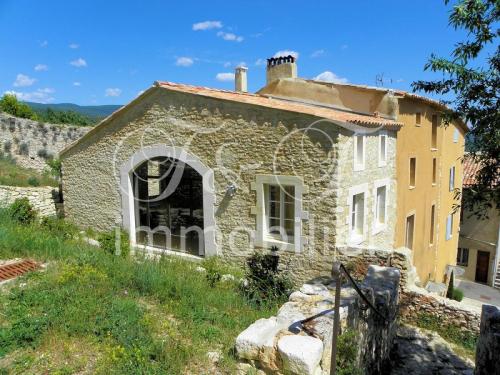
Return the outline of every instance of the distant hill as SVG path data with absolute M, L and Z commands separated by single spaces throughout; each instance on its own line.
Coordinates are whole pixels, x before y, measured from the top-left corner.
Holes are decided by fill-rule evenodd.
M 73 111 L 92 118 L 95 119 L 100 119 L 104 118 L 108 116 L 115 111 L 122 107 L 121 105 L 106 105 L 86 106 L 82 106 L 70 103 L 46 104 L 37 103 L 31 102 L 24 102 L 28 105 L 35 111 L 43 111 L 49 108 L 59 111 Z

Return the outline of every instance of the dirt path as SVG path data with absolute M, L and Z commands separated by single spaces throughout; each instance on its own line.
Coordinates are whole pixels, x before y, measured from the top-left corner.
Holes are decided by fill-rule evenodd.
M 391 375 L 409 375 L 413 374 L 426 375 L 445 375 L 462 374 L 473 375 L 474 363 L 468 359 L 462 358 L 455 353 L 449 343 L 436 333 L 431 331 L 422 330 L 418 328 L 410 326 L 402 325 L 398 330 L 393 351 L 391 355 L 392 369 Z

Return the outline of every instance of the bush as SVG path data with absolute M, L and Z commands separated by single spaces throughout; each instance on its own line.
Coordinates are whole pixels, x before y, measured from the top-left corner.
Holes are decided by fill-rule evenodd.
M 18 198 L 8 207 L 9 217 L 16 222 L 23 224 L 29 224 L 33 222 L 36 218 L 37 214 L 31 205 L 27 198 Z
M 52 159 L 45 160 L 49 168 L 49 173 L 58 180 L 61 176 L 62 172 L 62 164 L 60 159 L 56 159 L 52 158 Z
M 211 287 L 213 287 L 221 280 L 222 276 L 222 274 L 220 270 L 221 268 L 219 264 L 219 260 L 215 257 L 213 257 L 208 259 L 203 262 L 203 267 L 205 268 L 206 272 L 206 277 L 208 282 Z
M 33 110 L 26 104 L 18 101 L 17 96 L 9 94 L 5 94 L 0 100 L 0 111 L 5 112 L 17 117 L 30 119 L 35 120 L 37 119 L 37 116 Z
M 446 296 L 448 299 L 452 299 L 453 295 L 454 285 L 454 275 L 453 270 L 451 273 L 447 291 Z
M 112 231 L 104 233 L 100 233 L 97 239 L 101 247 L 106 253 L 114 255 L 120 255 L 123 257 L 127 257 L 130 251 L 130 247 L 128 234 L 122 230 L 119 231 L 119 249 L 117 249 L 117 239 L 116 230 L 112 230 Z
M 286 301 L 293 285 L 289 277 L 283 274 L 279 269 L 279 257 L 275 251 L 271 253 L 264 253 L 256 251 L 253 255 L 248 258 L 247 263 L 247 269 L 245 274 L 246 282 L 242 287 L 243 292 L 249 299 L 258 303 L 272 302 L 277 303 Z
M 40 186 L 40 182 L 37 177 L 32 176 L 30 177 L 29 177 L 27 181 L 28 185 L 35 187 L 36 187 Z
M 49 216 L 41 219 L 40 225 L 49 232 L 54 235 L 65 240 L 73 239 L 78 233 L 78 228 L 72 224 L 67 222 L 63 219 L 53 216 Z
M 452 299 L 461 302 L 464 296 L 464 295 L 463 291 L 461 289 L 455 288 L 454 287 L 452 294 Z
M 345 332 L 338 336 L 336 365 L 337 369 L 337 374 L 342 375 L 360 375 L 364 372 L 357 366 L 358 344 L 358 337 L 355 330 L 346 330 Z

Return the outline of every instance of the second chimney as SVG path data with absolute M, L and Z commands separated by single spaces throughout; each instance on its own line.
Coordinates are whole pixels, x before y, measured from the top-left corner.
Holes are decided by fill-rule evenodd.
M 267 59 L 267 63 L 266 80 L 268 85 L 275 80 L 279 79 L 290 78 L 297 78 L 297 71 L 296 58 L 291 55 L 272 58 Z
M 235 73 L 235 91 L 240 92 L 246 92 L 248 91 L 247 84 L 247 72 L 248 68 L 243 66 L 240 66 L 236 68 Z

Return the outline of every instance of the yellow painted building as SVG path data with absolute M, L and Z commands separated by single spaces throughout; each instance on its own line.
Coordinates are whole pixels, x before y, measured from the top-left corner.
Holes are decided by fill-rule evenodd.
M 460 218 L 460 197 L 455 193 L 462 188 L 464 141 L 467 128 L 463 121 L 445 125 L 440 116 L 445 107 L 438 102 L 411 93 L 383 88 L 339 83 L 320 82 L 298 78 L 296 68 L 284 71 L 274 77 L 257 93 L 281 99 L 304 102 L 356 113 L 375 115 L 404 123 L 397 135 L 396 165 L 397 173 L 397 218 L 393 248 L 406 247 L 412 249 L 413 259 L 422 287 L 429 281 L 446 282 L 449 266 L 455 266 Z

